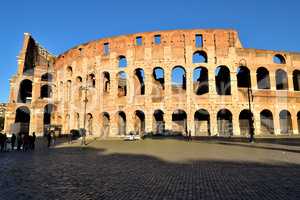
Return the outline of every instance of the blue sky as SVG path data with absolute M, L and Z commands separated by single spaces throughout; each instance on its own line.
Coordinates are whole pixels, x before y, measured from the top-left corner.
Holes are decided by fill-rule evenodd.
M 9 80 L 12 75 L 16 73 L 17 68 L 16 57 L 21 49 L 24 32 L 30 32 L 39 43 L 53 53 L 57 55 L 74 46 L 95 39 L 116 35 L 147 31 L 190 28 L 233 28 L 239 31 L 239 35 L 244 47 L 264 49 L 295 51 L 300 52 L 300 2 L 296 0 L 250 0 L 246 1 L 236 0 L 163 0 L 140 1 L 134 0 L 121 1 L 111 0 L 107 1 L 93 0 L 80 1 L 60 0 L 43 1 L 39 0 L 11 0 L 0 2 L 0 71 L 1 77 L 0 87 L 1 91 L 0 102 L 8 102 Z

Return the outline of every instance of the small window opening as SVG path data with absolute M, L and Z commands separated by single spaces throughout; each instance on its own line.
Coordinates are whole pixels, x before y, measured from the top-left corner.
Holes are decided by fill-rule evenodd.
M 203 47 L 203 38 L 202 34 L 196 34 L 195 39 L 195 44 L 197 48 L 199 48 Z
M 154 37 L 154 41 L 156 45 L 162 44 L 161 43 L 161 35 L 155 35 Z
M 108 55 L 110 50 L 109 45 L 109 43 L 104 43 L 103 45 L 104 55 Z
M 139 36 L 137 37 L 136 38 L 136 45 L 138 46 L 142 46 L 142 41 L 143 43 L 142 38 L 143 37 Z

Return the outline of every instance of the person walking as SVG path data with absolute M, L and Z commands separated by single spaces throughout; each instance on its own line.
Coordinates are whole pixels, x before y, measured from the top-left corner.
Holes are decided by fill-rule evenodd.
M 4 150 L 4 134 L 0 133 L 0 151 L 3 152 Z
M 68 143 L 71 144 L 72 144 L 72 131 L 70 131 L 70 133 L 68 135 Z
M 35 150 L 35 146 L 36 136 L 34 131 L 31 137 L 31 150 Z
M 188 131 L 188 136 L 190 142 L 192 140 L 191 131 L 191 130 Z
M 22 138 L 21 133 L 18 133 L 17 136 L 17 150 L 20 151 L 21 150 L 22 142 Z
M 86 139 L 85 141 L 86 137 L 86 130 L 85 129 L 81 129 L 81 136 L 82 138 L 81 143 L 82 147 L 84 145 L 86 145 Z
M 50 131 L 47 135 L 47 137 L 48 145 L 46 146 L 50 147 L 51 145 L 51 141 L 52 137 Z
M 29 139 L 29 134 L 27 133 L 25 133 L 23 137 L 23 151 L 26 152 L 29 148 L 29 144 L 30 140 L 29 142 L 30 137 Z
M 7 150 L 7 146 L 8 140 L 6 133 L 4 133 L 3 138 L 4 152 L 8 151 Z
M 15 146 L 16 138 L 16 136 L 13 132 L 11 139 L 11 150 L 13 151 Z

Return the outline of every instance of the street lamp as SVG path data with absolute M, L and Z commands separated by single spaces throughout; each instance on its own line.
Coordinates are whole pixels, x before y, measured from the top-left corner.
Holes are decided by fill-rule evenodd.
M 249 133 L 250 135 L 249 142 L 254 142 L 254 128 L 253 123 L 254 123 L 252 111 L 251 113 L 251 101 L 253 101 L 253 99 L 252 90 L 250 85 L 251 81 L 250 78 L 250 74 L 248 77 L 248 88 L 247 86 L 248 98 L 249 113 L 248 117 L 249 117 L 248 121 L 249 125 Z

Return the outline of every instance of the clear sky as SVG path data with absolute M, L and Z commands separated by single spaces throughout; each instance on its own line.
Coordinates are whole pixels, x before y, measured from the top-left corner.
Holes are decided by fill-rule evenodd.
M 1 77 L 0 87 L 1 91 L 0 102 L 8 102 L 9 80 L 12 75 L 16 73 L 17 67 L 16 57 L 21 49 L 24 32 L 29 32 L 43 46 L 53 53 L 57 55 L 72 47 L 90 40 L 116 35 L 147 31 L 190 28 L 232 28 L 238 30 L 240 38 L 244 47 L 275 50 L 300 51 L 300 1 L 294 0 L 214 0 L 150 0 L 146 1 L 138 0 L 87 0 L 83 1 L 77 0 L 52 0 L 48 1 L 34 0 L 3 0 L 0 4 L 0 71 Z

